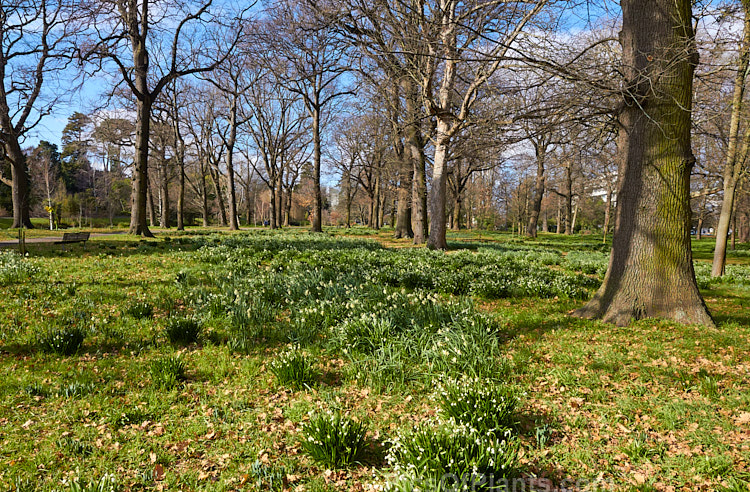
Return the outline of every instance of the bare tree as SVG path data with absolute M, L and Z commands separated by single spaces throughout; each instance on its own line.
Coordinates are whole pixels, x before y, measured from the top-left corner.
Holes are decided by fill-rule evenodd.
M 312 224 L 312 231 L 322 232 L 322 209 L 323 199 L 320 186 L 322 149 L 321 124 L 324 120 L 323 112 L 339 97 L 351 94 L 350 90 L 341 87 L 340 79 L 348 70 L 345 60 L 347 47 L 338 37 L 336 32 L 325 24 L 321 24 L 304 0 L 294 0 L 274 4 L 273 12 L 275 36 L 270 40 L 276 55 L 285 60 L 285 64 L 273 65 L 278 69 L 276 75 L 288 90 L 292 91 L 301 97 L 312 123 L 313 163 L 313 186 L 314 198 Z
M 748 73 L 750 66 L 750 0 L 742 0 L 743 24 L 743 36 L 738 53 L 734 85 L 734 92 L 732 101 L 731 118 L 723 177 L 723 200 L 718 225 L 716 229 L 716 246 L 714 252 L 711 276 L 716 277 L 723 275 L 726 261 L 727 239 L 729 233 L 736 194 L 742 174 L 747 167 L 747 160 L 750 149 L 750 125 L 745 123 L 744 136 L 741 129 L 741 125 L 745 109 L 745 95 Z
M 75 3 L 63 0 L 8 0 L 0 4 L 0 139 L 4 156 L 10 164 L 11 176 L 0 176 L 0 180 L 12 188 L 13 218 L 12 227 L 33 227 L 30 218 L 30 193 L 26 157 L 21 146 L 26 135 L 37 126 L 59 101 L 59 96 L 50 96 L 49 85 L 54 82 L 53 74 L 65 68 L 72 52 L 72 40 L 79 28 L 79 17 L 75 10 Z
M 177 78 L 213 70 L 227 57 L 239 39 L 241 29 L 228 29 L 235 34 L 228 41 L 212 30 L 226 25 L 217 15 L 211 15 L 212 0 L 195 1 L 151 0 L 104 0 L 96 3 L 89 12 L 92 29 L 89 42 L 82 47 L 82 58 L 102 69 L 111 64 L 136 101 L 136 153 L 133 174 L 133 191 L 130 233 L 149 237 L 153 236 L 147 225 L 146 208 L 148 184 L 148 160 L 151 114 L 155 99 L 168 84 Z
M 271 200 L 271 211 L 270 226 L 274 229 L 282 225 L 282 210 L 283 178 L 287 162 L 296 162 L 295 157 L 300 149 L 304 148 L 310 141 L 304 134 L 306 129 L 299 95 L 295 92 L 286 89 L 272 72 L 266 72 L 261 75 L 247 92 L 247 107 L 253 118 L 247 127 L 254 145 L 244 150 L 246 158 L 269 189 Z M 257 168 L 263 166 L 262 171 Z

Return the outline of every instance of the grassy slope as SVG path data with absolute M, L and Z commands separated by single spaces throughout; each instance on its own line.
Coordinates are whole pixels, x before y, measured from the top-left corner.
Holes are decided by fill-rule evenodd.
M 174 278 L 182 270 L 209 286 L 211 268 L 178 249 L 192 249 L 192 244 L 116 237 L 92 240 L 85 251 L 78 245 L 65 254 L 47 245 L 31 245 L 34 262 L 46 272 L 30 280 L 6 285 L 0 298 L 0 369 L 6 376 L 0 383 L 0 486 L 4 491 L 15 483 L 30 490 L 58 486 L 65 477 L 93 478 L 110 471 L 132 490 L 255 490 L 257 479 L 274 474 L 286 475 L 290 489 L 303 484 L 307 490 L 345 490 L 372 483 L 372 471 L 383 467 L 376 444 L 364 466 L 339 472 L 325 472 L 300 454 L 297 432 L 310 409 L 338 406 L 371 423 L 371 435 L 377 443 L 392 437 L 396 430 L 435 414 L 430 385 L 421 380 L 381 393 L 351 378 L 341 355 L 320 344 L 309 349 L 320 357 L 325 382 L 310 391 L 291 391 L 278 386 L 265 367 L 281 342 L 260 343 L 246 355 L 235 354 L 221 342 L 176 349 L 165 343 L 162 332 L 168 313 L 195 310 Z M 509 371 L 508 379 L 525 393 L 519 416 L 519 434 L 523 444 L 525 473 L 558 484 L 565 480 L 602 478 L 614 482 L 614 490 L 747 490 L 750 431 L 750 399 L 746 390 L 750 377 L 750 320 L 745 308 L 750 300 L 748 284 L 715 284 L 703 293 L 720 326 L 715 329 L 677 326 L 666 322 L 644 321 L 622 329 L 566 316 L 581 300 L 518 298 L 480 301 L 480 309 L 498 315 Z M 95 328 L 80 354 L 68 358 L 37 352 L 30 343 L 33 332 L 50 317 L 91 315 Z M 150 385 L 149 361 L 177 349 L 188 364 L 188 383 L 168 392 Z M 512 239 L 505 235 L 462 233 L 451 236 L 452 243 L 475 247 Z M 562 252 L 599 241 L 594 238 L 559 238 L 549 235 L 537 241 Z M 156 306 L 154 319 L 137 319 L 125 313 L 135 301 L 147 301 Z M 409 242 L 388 240 L 388 233 L 360 230 L 363 237 L 377 237 L 391 246 L 407 246 Z M 219 342 L 227 323 L 214 316 L 206 323 Z M 707 240 L 696 247 L 698 260 L 711 255 Z

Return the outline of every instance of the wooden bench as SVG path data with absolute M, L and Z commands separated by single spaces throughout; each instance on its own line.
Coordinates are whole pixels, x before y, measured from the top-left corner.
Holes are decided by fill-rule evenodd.
M 77 233 L 64 233 L 62 240 L 54 243 L 55 244 L 63 244 L 63 245 L 72 243 L 83 242 L 85 247 L 85 243 L 89 240 L 90 232 L 79 232 Z

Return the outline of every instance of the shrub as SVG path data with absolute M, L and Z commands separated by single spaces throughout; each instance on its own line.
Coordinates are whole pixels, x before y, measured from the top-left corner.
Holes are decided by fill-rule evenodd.
M 310 357 L 304 353 L 298 346 L 292 346 L 290 349 L 283 353 L 270 363 L 269 369 L 275 376 L 280 384 L 299 389 L 311 386 L 318 377 L 318 373 L 314 367 L 313 363 Z
M 188 345 L 197 342 L 201 329 L 200 323 L 194 318 L 170 318 L 165 329 L 165 333 L 167 337 L 172 344 Z
M 148 302 L 143 301 L 130 304 L 126 310 L 126 314 L 131 317 L 137 319 L 145 319 L 153 317 L 154 310 L 153 305 Z
M 76 353 L 80 348 L 86 336 L 85 330 L 78 326 L 72 325 L 68 326 L 55 326 L 49 328 L 38 336 L 37 340 L 37 344 L 42 351 L 55 353 L 68 356 Z
M 393 468 L 395 476 L 387 486 L 386 490 L 472 491 L 479 490 L 501 490 L 505 479 L 511 478 L 517 470 L 519 446 L 517 442 L 509 439 L 507 434 L 501 438 L 494 434 L 484 434 L 471 427 L 461 424 L 428 422 L 400 434 L 394 440 L 386 458 Z
M 150 369 L 151 377 L 154 384 L 159 387 L 165 389 L 171 389 L 180 384 L 186 379 L 185 375 L 186 365 L 183 359 L 177 355 L 172 356 L 164 356 L 151 362 Z
M 468 378 L 450 380 L 440 385 L 439 390 L 440 405 L 442 412 L 447 419 L 451 419 L 458 424 L 463 424 L 473 428 L 484 434 L 502 434 L 514 424 L 513 417 L 519 399 L 513 391 L 488 379 Z
M 313 460 L 335 467 L 345 467 L 358 462 L 365 448 L 365 441 L 367 426 L 363 423 L 357 422 L 337 411 L 316 414 L 312 414 L 308 423 L 304 424 L 302 428 L 302 447 Z

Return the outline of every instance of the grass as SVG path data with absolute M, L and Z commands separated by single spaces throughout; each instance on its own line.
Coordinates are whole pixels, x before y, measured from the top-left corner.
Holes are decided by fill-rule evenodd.
M 749 257 L 730 254 L 733 269 L 724 281 L 711 280 L 704 271 L 712 241 L 696 243 L 698 279 L 719 327 L 711 330 L 649 319 L 623 329 L 567 316 L 600 282 L 607 259 L 597 237 L 543 235 L 532 241 L 500 233 L 470 232 L 449 235 L 450 245 L 467 247 L 444 254 L 411 248 L 409 240 L 393 240 L 387 231 L 332 229 L 322 236 L 295 229 L 281 233 L 254 232 L 162 233 L 150 241 L 123 235 L 92 238 L 87 247 L 29 244 L 30 258 L 0 263 L 0 368 L 5 376 L 0 383 L 0 490 L 73 490 L 71 486 L 139 490 L 341 490 L 390 481 L 394 490 L 407 489 L 409 459 L 421 459 L 417 447 L 388 464 L 389 443 L 417 432 L 436 450 L 456 448 L 450 456 L 489 469 L 487 450 L 500 443 L 490 441 L 471 449 L 434 419 L 451 417 L 479 426 L 468 406 L 513 393 L 505 412 L 494 415 L 492 405 L 482 407 L 493 428 L 511 428 L 507 468 L 526 484 L 590 483 L 600 479 L 613 490 L 746 490 L 750 475 L 750 398 L 746 391 L 750 378 Z M 366 440 L 357 439 L 354 465 L 329 471 L 304 452 L 301 441 L 312 416 L 333 414 L 368 423 Z M 75 333 L 69 350 L 43 350 L 39 334 L 71 326 L 85 328 L 83 340 Z M 456 413 L 446 412 L 438 381 L 493 381 L 465 391 L 455 384 Z M 306 357 L 303 364 L 276 367 L 291 344 Z M 434 470 L 456 470 L 450 463 L 430 458 Z M 290 376 L 285 384 L 276 372 Z

